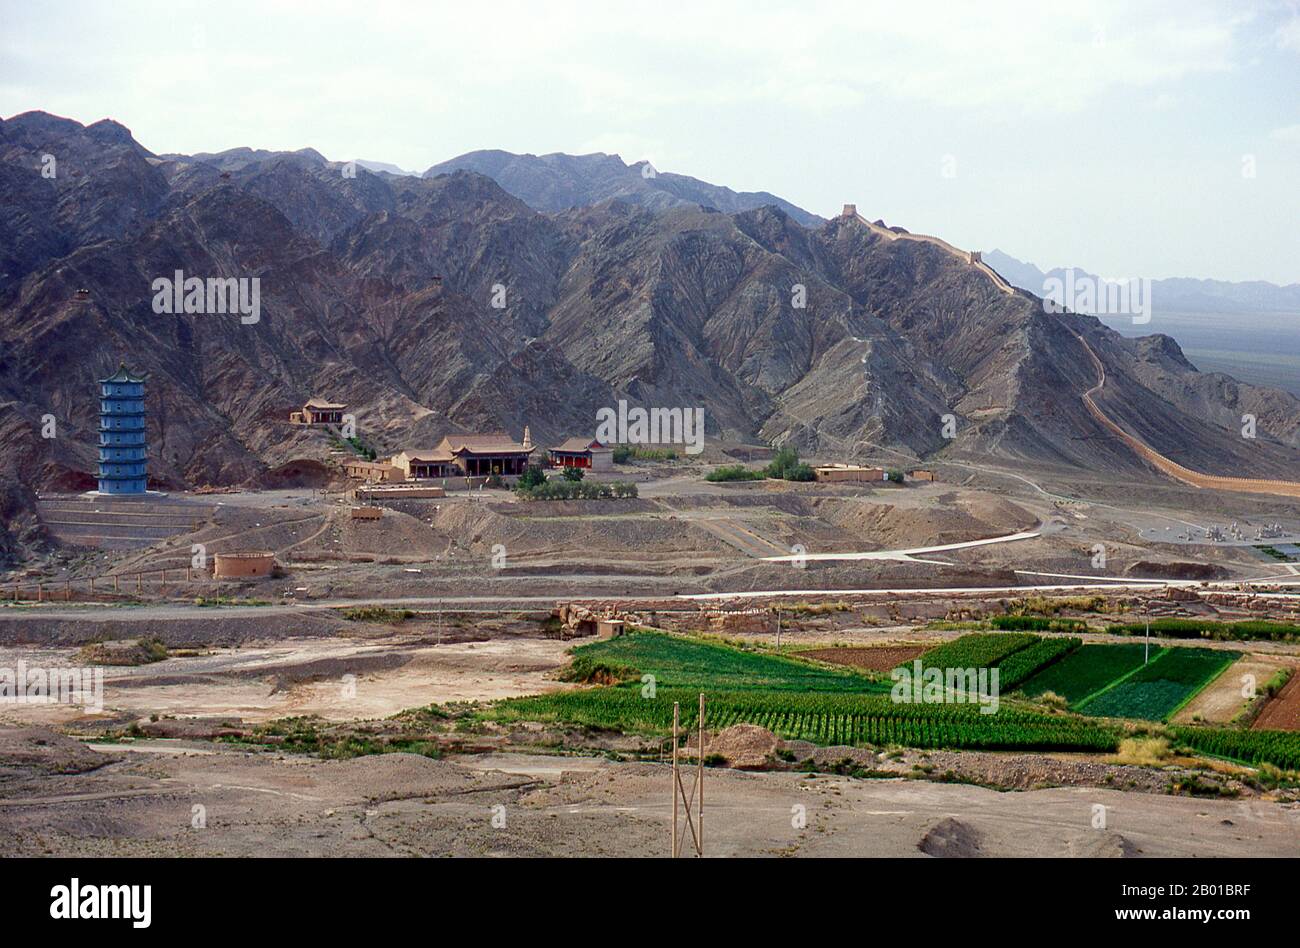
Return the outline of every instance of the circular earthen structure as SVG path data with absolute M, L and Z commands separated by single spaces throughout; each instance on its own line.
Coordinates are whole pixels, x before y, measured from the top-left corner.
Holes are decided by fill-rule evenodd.
M 269 551 L 257 551 L 253 552 L 219 553 L 213 555 L 213 577 L 219 579 L 252 579 L 270 577 L 275 566 L 274 553 Z

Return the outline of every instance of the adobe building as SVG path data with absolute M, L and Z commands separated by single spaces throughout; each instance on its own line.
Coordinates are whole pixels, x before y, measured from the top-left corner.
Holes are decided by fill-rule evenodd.
M 402 479 L 402 473 L 391 463 L 354 458 L 343 462 L 343 468 L 346 475 L 350 478 L 362 480 L 368 483 L 381 483 L 398 481 Z
M 534 448 L 529 430 L 526 426 L 522 442 L 515 442 L 512 437 L 504 432 L 485 434 L 448 435 L 435 448 L 424 450 L 407 450 L 395 455 L 389 463 L 400 472 L 402 479 L 413 480 L 459 476 L 470 477 L 486 477 L 495 474 L 503 476 L 517 476 L 527 470 Z
M 249 552 L 217 553 L 213 555 L 213 579 L 258 579 L 271 577 L 275 566 L 274 552 L 269 551 L 253 551 Z
M 348 405 L 341 403 L 334 403 L 318 398 L 313 398 L 305 403 L 301 411 L 291 412 L 289 421 L 294 424 L 307 425 L 341 424 Z
M 586 469 L 595 472 L 607 472 L 613 470 L 613 449 L 597 440 L 575 437 L 568 439 L 548 452 L 548 462 L 553 467 L 570 467 Z
M 918 469 L 907 472 L 908 479 L 919 481 L 925 481 L 932 482 L 936 480 L 936 476 L 933 471 L 924 469 Z
M 819 482 L 880 482 L 886 480 L 886 471 L 881 468 L 842 464 L 834 464 L 814 467 L 815 478 Z

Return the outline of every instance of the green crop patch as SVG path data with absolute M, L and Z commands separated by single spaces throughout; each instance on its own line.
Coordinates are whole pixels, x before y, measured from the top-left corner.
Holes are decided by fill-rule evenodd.
M 1015 652 L 1004 658 L 998 663 L 999 677 L 999 687 L 1002 692 L 1009 692 L 1022 682 L 1049 665 L 1063 658 L 1081 646 L 1083 640 L 1076 638 L 1045 638 Z
M 1210 619 L 1158 618 L 1150 622 L 1150 631 L 1159 635 L 1178 638 L 1200 638 L 1229 641 L 1263 640 L 1300 641 L 1300 624 L 1265 620 L 1247 620 L 1226 622 Z M 1145 635 L 1146 624 L 1139 622 L 1110 624 L 1105 631 L 1113 634 L 1134 635 Z
M 1287 770 L 1300 770 L 1300 732 L 1269 730 L 1238 730 L 1202 727 L 1176 727 L 1171 730 L 1178 741 L 1199 752 L 1248 764 L 1269 764 Z
M 1008 656 L 1040 641 L 1038 636 L 1025 633 L 976 633 L 965 635 L 930 650 L 920 660 L 923 668 L 955 669 L 982 668 L 992 667 Z
M 1003 706 L 995 714 L 982 714 L 975 704 L 900 704 L 880 695 L 749 692 L 710 692 L 707 697 L 706 726 L 714 731 L 740 723 L 759 725 L 786 739 L 808 740 L 821 745 L 899 745 L 923 748 L 1038 749 L 1110 751 L 1118 747 L 1117 731 L 1101 723 L 1074 716 L 1051 715 Z M 556 693 L 501 702 L 490 713 L 496 720 L 550 721 L 661 735 L 671 731 L 673 702 L 680 703 L 682 728 L 689 729 L 695 725 L 698 693 L 691 689 L 658 689 L 652 698 L 638 688 L 622 686 Z
M 1061 696 L 1072 706 L 1099 691 L 1117 679 L 1131 672 L 1143 664 L 1144 644 L 1109 645 L 1085 645 L 1045 668 L 1025 681 L 1021 690 L 1028 696 L 1035 697 L 1049 691 Z
M 888 692 L 890 685 L 849 669 L 828 668 L 781 656 L 750 652 L 719 643 L 649 631 L 631 631 L 621 636 L 580 646 L 573 650 L 574 661 L 637 671 L 641 675 L 653 675 L 658 688 L 673 688 L 815 692 Z M 630 687 L 641 688 L 640 682 L 633 682 Z
M 1172 648 L 1164 650 L 1154 659 L 1127 678 L 1079 705 L 1078 710 L 1087 715 L 1135 718 L 1154 721 L 1164 720 L 1181 707 L 1240 656 L 1237 652 L 1197 648 Z

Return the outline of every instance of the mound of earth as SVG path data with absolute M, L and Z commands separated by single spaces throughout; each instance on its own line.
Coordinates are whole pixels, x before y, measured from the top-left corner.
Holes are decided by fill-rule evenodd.
M 712 736 L 706 733 L 704 752 L 706 758 L 715 756 L 723 759 L 729 767 L 736 769 L 761 769 L 769 766 L 782 742 L 777 736 L 767 729 L 749 724 L 736 724 Z M 694 744 L 688 739 L 686 750 L 693 756 L 698 752 L 698 736 L 693 734 Z
M 1121 834 L 1100 830 L 1074 838 L 1067 843 L 1070 857 L 1093 858 L 1132 858 L 1138 856 L 1141 852 L 1135 844 Z
M 1135 562 L 1124 571 L 1126 575 L 1147 578 L 1195 580 L 1215 580 L 1227 577 L 1230 573 L 1222 567 L 1211 564 L 1191 562 L 1159 562 L 1142 560 Z
M 89 643 L 82 647 L 77 656 L 79 661 L 94 665 L 119 666 L 139 666 L 163 660 L 168 657 L 167 648 L 161 642 L 151 639 L 123 639 Z
M 0 728 L 0 782 L 10 779 L 28 777 L 86 773 L 121 758 L 117 756 L 96 751 L 78 741 L 46 728 L 32 727 L 28 728 Z
M 142 722 L 138 725 L 140 732 L 150 737 L 173 739 L 210 740 L 226 737 L 242 737 L 248 733 L 248 728 L 241 727 L 242 721 L 238 718 L 196 718 L 163 718 L 157 721 Z
M 918 844 L 920 850 L 930 856 L 949 858 L 970 858 L 984 856 L 981 834 L 970 825 L 952 818 L 945 818 L 927 831 Z

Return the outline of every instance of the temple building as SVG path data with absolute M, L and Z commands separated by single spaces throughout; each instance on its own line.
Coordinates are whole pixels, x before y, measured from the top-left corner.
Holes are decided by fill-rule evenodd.
M 548 452 L 548 460 L 552 467 L 577 467 L 597 472 L 613 470 L 613 450 L 596 439 L 577 437 L 568 439 Z
M 347 405 L 343 403 L 334 403 L 318 398 L 312 398 L 304 404 L 302 411 L 290 412 L 290 422 L 294 424 L 309 425 L 334 424 L 342 424 Z
M 123 363 L 115 374 L 100 380 L 100 405 L 98 491 L 104 494 L 142 494 L 146 492 L 146 459 L 147 455 L 144 401 L 144 376 L 131 373 Z
M 485 477 L 497 474 L 504 476 L 516 476 L 523 473 L 529 465 L 534 448 L 529 430 L 526 426 L 522 443 L 514 441 L 511 436 L 503 432 L 486 434 L 448 435 L 434 448 L 405 450 L 394 456 L 389 463 L 400 471 L 403 479 L 412 480 L 459 476 L 474 477 Z

